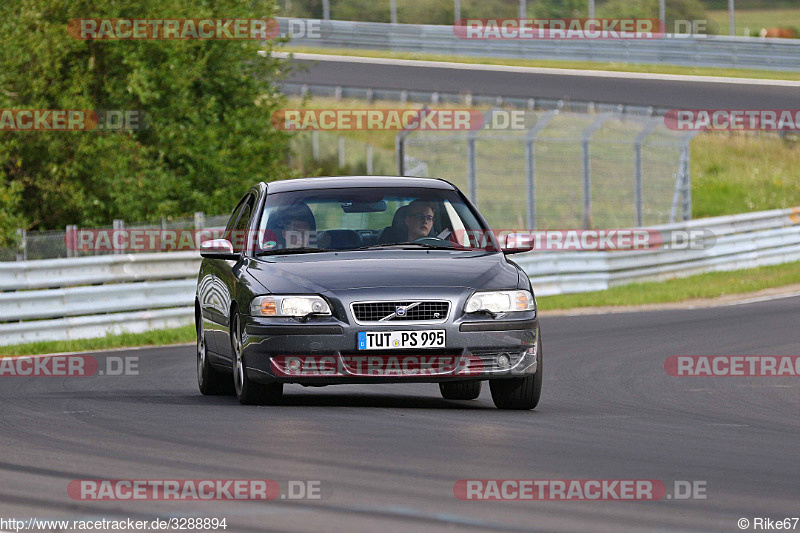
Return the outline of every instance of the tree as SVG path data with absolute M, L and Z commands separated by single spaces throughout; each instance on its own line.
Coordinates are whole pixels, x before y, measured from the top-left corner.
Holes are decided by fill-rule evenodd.
M 248 187 L 259 180 L 269 181 L 287 176 L 283 161 L 288 145 L 288 135 L 270 126 L 270 115 L 284 103 L 274 84 L 287 72 L 288 62 L 256 53 L 273 47 L 256 40 L 81 40 L 69 36 L 66 25 L 73 18 L 262 18 L 274 15 L 274 0 L 239 2 L 235 0 L 144 0 L 132 3 L 109 0 L 18 0 L 0 4 L 0 33 L 5 40 L 0 50 L 0 109 L 45 109 L 142 110 L 150 120 L 146 129 L 124 132 L 80 131 L 0 131 L 0 197 L 6 187 L 20 201 L 8 203 L 14 217 L 25 216 L 30 228 L 62 228 L 67 224 L 97 225 L 110 223 L 112 219 L 151 220 L 163 216 L 186 215 L 198 210 L 214 213 L 227 212 Z

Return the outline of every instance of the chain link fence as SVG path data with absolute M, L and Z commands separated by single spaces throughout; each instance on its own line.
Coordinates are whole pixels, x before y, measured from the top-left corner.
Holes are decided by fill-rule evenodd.
M 90 250 L 83 250 L 74 242 L 70 242 L 70 237 L 77 234 L 78 230 L 87 230 L 98 231 L 103 230 L 116 231 L 130 229 L 146 231 L 151 230 L 180 230 L 223 229 L 228 222 L 229 214 L 224 215 L 206 216 L 200 211 L 189 217 L 163 219 L 159 222 L 130 222 L 122 220 L 115 220 L 112 226 L 91 227 L 91 228 L 69 225 L 63 230 L 34 231 L 28 232 L 22 229 L 17 230 L 17 247 L 0 248 L 0 261 L 18 261 L 65 258 L 126 253 L 151 253 L 156 250 L 145 247 L 140 250 L 133 248 L 122 250 L 107 250 L 100 248 L 94 248 Z M 172 246 L 168 243 L 164 243 L 161 251 L 172 251 Z
M 399 174 L 444 178 L 461 188 L 479 208 L 492 226 L 498 228 L 562 229 L 573 228 L 613 228 L 660 224 L 690 219 L 691 215 L 689 160 L 689 142 L 693 135 L 667 130 L 661 117 L 638 116 L 609 112 L 596 114 L 552 111 L 527 111 L 526 129 L 494 131 L 485 129 L 471 132 L 430 132 L 420 131 L 398 136 L 398 150 L 403 154 L 398 165 Z

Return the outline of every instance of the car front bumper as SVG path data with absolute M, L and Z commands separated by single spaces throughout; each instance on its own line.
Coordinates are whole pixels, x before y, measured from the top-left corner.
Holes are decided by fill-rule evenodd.
M 539 326 L 535 311 L 512 318 L 494 319 L 487 317 L 471 317 L 442 324 L 407 324 L 401 323 L 360 325 L 346 323 L 333 318 L 312 319 L 305 323 L 289 318 L 267 318 L 243 316 L 243 354 L 249 378 L 261 382 L 276 382 L 316 385 L 355 383 L 422 382 L 439 382 L 472 379 L 489 379 L 516 378 L 535 373 L 537 369 L 537 345 L 539 341 Z M 357 350 L 357 333 L 364 331 L 376 332 L 445 329 L 446 348 L 429 349 Z

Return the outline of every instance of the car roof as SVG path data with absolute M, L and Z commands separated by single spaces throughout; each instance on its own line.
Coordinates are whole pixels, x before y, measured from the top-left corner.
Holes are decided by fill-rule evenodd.
M 338 177 L 323 177 L 303 178 L 275 181 L 267 184 L 269 193 L 319 189 L 360 187 L 413 187 L 435 189 L 455 190 L 454 186 L 445 180 L 428 178 L 392 176 L 340 176 Z

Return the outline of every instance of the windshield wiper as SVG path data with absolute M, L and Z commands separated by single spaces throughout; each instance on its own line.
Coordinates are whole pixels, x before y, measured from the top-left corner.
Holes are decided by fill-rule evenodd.
M 339 251 L 337 250 L 325 248 L 301 247 L 296 248 L 286 248 L 266 250 L 261 251 L 254 254 L 257 256 L 280 255 L 303 254 L 308 253 Z

